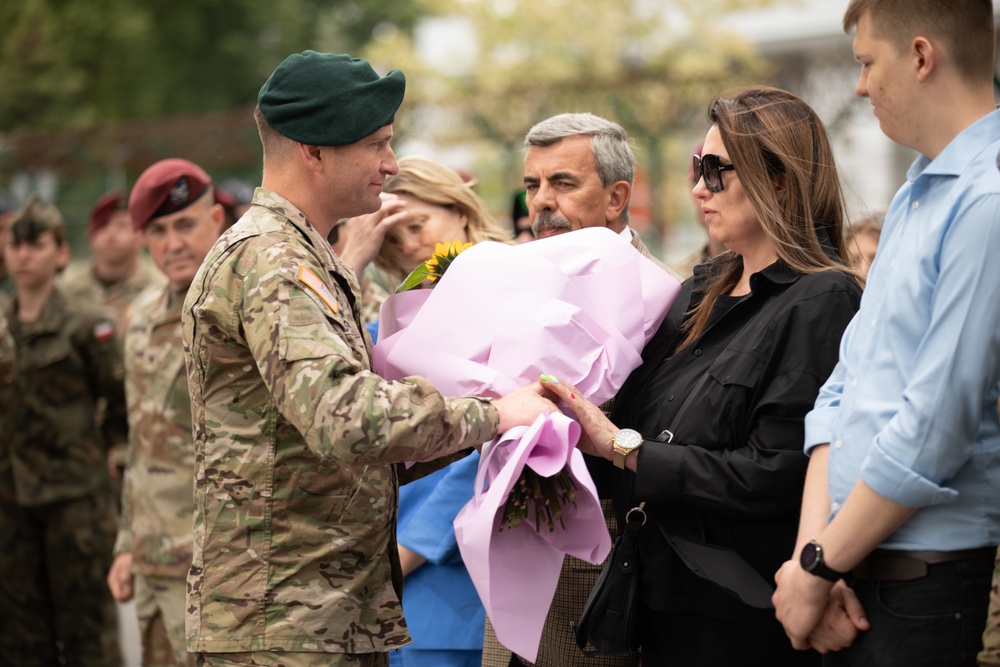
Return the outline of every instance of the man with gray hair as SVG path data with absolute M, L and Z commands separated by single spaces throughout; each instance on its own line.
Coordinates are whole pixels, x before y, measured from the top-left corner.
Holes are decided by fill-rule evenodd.
M 534 236 L 539 239 L 589 227 L 605 227 L 628 238 L 637 250 L 672 275 L 678 276 L 651 254 L 636 232 L 628 227 L 628 214 L 636 164 L 626 131 L 617 123 L 589 113 L 567 113 L 554 116 L 535 125 L 526 135 L 524 175 L 527 206 Z M 633 667 L 639 664 L 639 654 L 618 657 L 596 656 L 585 658 L 576 643 L 570 624 L 578 619 L 602 568 L 568 555 L 564 562 L 556 592 L 545 624 L 535 665 L 541 667 L 570 667 L 584 660 L 589 667 Z M 483 667 L 514 667 L 530 664 L 500 645 L 488 620 L 483 655 Z M 603 500 L 602 505 L 611 534 L 617 531 L 611 500 Z
M 524 179 L 527 203 L 536 239 L 588 227 L 605 226 L 618 233 L 624 233 L 628 225 L 629 203 L 632 191 L 636 161 L 625 130 L 618 124 L 589 113 L 570 113 L 554 116 L 535 125 L 525 137 L 525 160 Z M 629 232 L 635 242 L 638 238 Z

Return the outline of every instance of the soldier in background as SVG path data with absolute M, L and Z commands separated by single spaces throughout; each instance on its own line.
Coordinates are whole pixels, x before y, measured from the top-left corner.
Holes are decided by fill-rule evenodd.
M 67 296 L 73 299 L 85 299 L 100 306 L 115 319 L 116 329 L 122 335 L 126 329 L 127 313 L 132 302 L 147 288 L 163 286 L 164 280 L 142 257 L 143 244 L 141 235 L 134 230 L 126 207 L 127 198 L 124 192 L 108 192 L 98 199 L 90 213 L 87 232 L 91 255 L 91 262 L 86 270 L 66 278 L 63 286 Z M 125 447 L 117 447 L 109 452 L 108 464 L 116 501 L 121 492 L 121 477 L 125 464 Z
M 264 151 L 263 180 L 246 215 L 215 244 L 193 281 L 181 313 L 193 415 L 196 459 L 195 480 L 194 557 L 188 583 L 188 649 L 200 653 L 200 665 L 385 666 L 388 651 L 409 642 L 401 607 L 402 572 L 394 539 L 399 478 L 416 474 L 398 463 L 435 460 L 439 467 L 515 424 L 530 424 L 542 410 L 555 409 L 537 382 L 497 399 L 443 397 L 424 377 L 389 383 L 371 372 L 370 341 L 360 320 L 359 286 L 354 272 L 334 254 L 327 239 L 337 221 L 378 210 L 383 182 L 398 169 L 389 141 L 406 82 L 399 70 L 380 77 L 365 60 L 310 51 L 288 57 L 261 88 L 255 116 Z
M 16 367 L 16 349 L 14 340 L 9 330 L 9 326 L 4 311 L 4 309 L 0 308 L 0 391 L 12 384 Z M 6 405 L 6 401 L 0 401 L 0 405 Z M 2 254 L 2 247 L 0 247 L 0 254 Z
M 6 244 L 6 231 L 13 214 L 13 210 L 9 199 L 0 192 L 0 308 L 2 308 L 12 295 L 14 291 L 14 285 L 7 270 L 3 257 L 2 249 Z
M 93 305 L 66 297 L 56 285 L 57 276 L 70 259 L 61 214 L 34 194 L 12 219 L 4 252 L 17 292 L 4 313 L 16 345 L 17 365 L 13 386 L 0 413 L 0 619 L 0 655 L 4 664 L 26 667 L 66 664 L 104 667 L 120 664 L 115 606 L 103 580 L 111 561 L 116 522 L 105 460 L 109 446 L 127 440 L 121 345 L 112 319 Z M 106 412 L 99 430 L 95 418 L 99 398 L 105 400 Z
M 90 214 L 87 233 L 91 252 L 91 263 L 86 270 L 74 276 L 68 276 L 64 286 L 66 293 L 72 297 L 84 298 L 102 306 L 115 317 L 119 331 L 124 331 L 128 307 L 141 292 L 150 287 L 163 287 L 165 280 L 143 258 L 143 238 L 133 227 L 127 208 L 127 195 L 122 192 L 109 192 L 97 200 Z
M 146 292 L 133 305 L 125 340 L 125 376 L 129 418 L 129 446 L 120 524 L 113 567 L 108 575 L 108 585 L 117 601 L 126 602 L 134 597 L 139 623 L 144 667 L 182 667 L 195 665 L 195 655 L 187 652 L 185 644 L 185 582 L 192 557 L 192 538 L 194 447 L 192 437 L 191 409 L 181 335 L 181 308 L 185 294 L 204 257 L 221 233 L 224 222 L 223 208 L 214 196 L 212 181 L 200 167 L 183 159 L 167 159 L 150 166 L 139 178 L 130 194 L 129 211 L 135 228 L 142 233 L 155 266 L 167 277 L 168 284 L 163 290 Z

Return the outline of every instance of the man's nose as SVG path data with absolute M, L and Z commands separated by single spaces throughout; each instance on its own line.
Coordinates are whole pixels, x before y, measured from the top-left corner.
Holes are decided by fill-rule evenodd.
M 541 183 L 537 188 L 532 200 L 532 208 L 537 212 L 549 212 L 555 209 L 555 199 L 553 189 Z

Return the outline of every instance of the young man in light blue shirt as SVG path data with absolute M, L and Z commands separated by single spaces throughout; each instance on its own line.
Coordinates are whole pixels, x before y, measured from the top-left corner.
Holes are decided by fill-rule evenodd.
M 854 52 L 862 67 L 856 93 L 869 99 L 885 135 L 920 153 L 891 204 L 860 310 L 844 335 L 839 362 L 806 420 L 806 450 L 811 456 L 795 554 L 776 574 L 775 610 L 794 646 L 827 652 L 826 665 L 974 665 L 986 615 L 994 553 L 1000 538 L 1000 425 L 997 413 L 1000 372 L 1000 246 L 1000 116 L 992 96 L 995 37 L 992 3 L 987 0 L 851 0 L 844 18 L 845 31 L 855 29 Z

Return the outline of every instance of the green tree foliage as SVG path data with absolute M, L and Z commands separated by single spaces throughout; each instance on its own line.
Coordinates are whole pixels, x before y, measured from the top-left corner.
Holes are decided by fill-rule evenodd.
M 228 110 L 253 102 L 265 77 L 288 54 L 311 48 L 354 53 L 375 34 L 410 29 L 420 13 L 419 5 L 402 0 L 171 0 L 164 3 L 129 0 L 13 0 L 0 5 L 0 132 L 94 126 L 131 120 Z
M 436 108 L 438 121 L 429 128 L 440 142 L 466 142 L 477 137 L 505 148 L 507 180 L 511 186 L 521 180 L 520 146 L 527 130 L 537 121 L 557 113 L 587 111 L 618 120 L 638 143 L 653 195 L 652 224 L 661 229 L 667 225 L 662 198 L 664 141 L 691 128 L 696 121 L 703 122 L 708 102 L 723 89 L 760 80 L 765 70 L 763 62 L 745 42 L 716 28 L 723 12 L 769 3 L 759 0 L 677 0 L 667 3 L 644 0 L 591 0 L 585 3 L 557 0 L 423 0 L 428 12 L 465 17 L 467 29 L 475 34 L 475 48 L 451 58 L 455 66 L 444 72 L 429 67 L 422 47 L 405 34 L 369 44 L 369 57 L 420 75 L 410 78 L 407 105 Z

